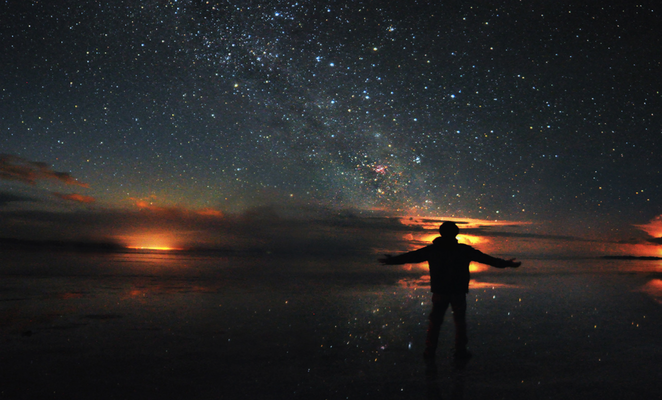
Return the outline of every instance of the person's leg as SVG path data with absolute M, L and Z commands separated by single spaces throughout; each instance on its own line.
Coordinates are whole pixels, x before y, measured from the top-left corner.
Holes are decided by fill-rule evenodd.
M 468 341 L 466 319 L 466 294 L 462 293 L 457 294 L 453 294 L 450 299 L 450 303 L 452 308 L 454 322 L 456 331 L 455 342 L 456 356 L 464 356 L 468 355 L 467 348 Z
M 424 354 L 425 358 L 433 358 L 437 348 L 440 329 L 443 322 L 444 316 L 450 302 L 449 296 L 436 293 L 432 297 L 432 310 L 429 316 L 429 321 L 426 339 L 426 348 Z

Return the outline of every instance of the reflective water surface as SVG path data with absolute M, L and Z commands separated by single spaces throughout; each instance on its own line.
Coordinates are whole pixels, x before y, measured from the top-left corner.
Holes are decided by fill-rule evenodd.
M 281 259 L 273 257 L 231 257 L 151 252 L 112 254 L 87 254 L 3 251 L 0 267 L 0 329 L 2 340 L 0 398 L 104 398 L 300 399 L 323 398 L 333 399 L 488 398 L 493 399 L 652 398 L 658 394 L 657 366 L 662 355 L 659 340 L 662 324 L 662 265 L 659 261 L 587 260 L 526 260 L 519 270 L 489 269 L 474 273 L 468 300 L 469 341 L 474 357 L 464 366 L 452 361 L 453 325 L 447 314 L 436 363 L 426 364 L 421 356 L 431 298 L 421 269 L 380 266 L 370 258 L 362 260 Z

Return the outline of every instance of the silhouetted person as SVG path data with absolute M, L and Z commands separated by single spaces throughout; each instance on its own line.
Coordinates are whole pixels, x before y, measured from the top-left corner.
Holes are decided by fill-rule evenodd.
M 440 330 L 446 310 L 450 304 L 452 308 L 456 331 L 455 342 L 455 358 L 460 359 L 470 358 L 471 354 L 467 351 L 466 312 L 466 295 L 468 291 L 470 278 L 469 265 L 473 261 L 489 265 L 498 268 L 519 267 L 522 262 L 516 262 L 514 258 L 509 260 L 492 257 L 481 252 L 468 245 L 458 243 L 456 237 L 459 232 L 457 225 L 452 222 L 444 222 L 439 229 L 441 237 L 434 238 L 433 244 L 417 250 L 393 257 L 389 255 L 379 260 L 382 264 L 391 265 L 414 263 L 428 261 L 429 266 L 432 297 L 432 309 L 429 319 L 424 356 L 427 360 L 434 360 Z

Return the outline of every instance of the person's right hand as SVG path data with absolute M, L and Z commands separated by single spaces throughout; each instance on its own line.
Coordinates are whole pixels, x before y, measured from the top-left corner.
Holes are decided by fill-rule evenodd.
M 390 259 L 392 258 L 392 256 L 387 254 L 384 258 L 381 258 L 377 260 L 382 264 L 387 265 L 391 264 L 390 263 Z

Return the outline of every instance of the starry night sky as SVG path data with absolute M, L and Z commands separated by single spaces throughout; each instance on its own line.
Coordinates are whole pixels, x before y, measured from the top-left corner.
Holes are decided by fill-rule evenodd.
M 662 229 L 661 31 L 659 3 L 651 1 L 167 1 L 9 1 L 1 7 L 0 176 L 0 214 L 5 236 L 23 236 L 43 225 L 52 230 L 62 221 L 99 217 L 95 230 L 111 221 L 133 218 L 132 229 L 151 218 L 145 212 L 185 215 L 201 217 L 243 215 L 256 207 L 323 210 L 324 214 L 399 216 L 510 221 L 524 234 L 647 244 L 645 254 L 658 254 Z

